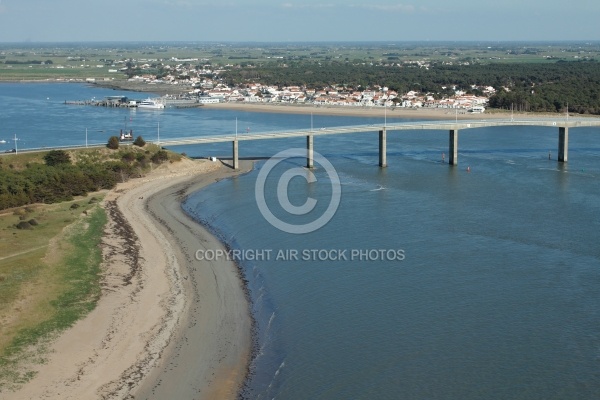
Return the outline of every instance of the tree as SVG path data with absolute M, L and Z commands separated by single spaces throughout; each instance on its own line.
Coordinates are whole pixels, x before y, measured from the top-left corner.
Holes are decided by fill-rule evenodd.
M 50 166 L 67 165 L 71 165 L 71 160 L 69 154 L 63 150 L 52 150 L 45 155 L 44 158 L 46 165 Z
M 144 139 L 143 139 L 141 135 L 137 137 L 133 143 L 135 145 L 139 147 L 144 147 L 146 143 Z
M 119 138 L 116 136 L 111 136 L 108 141 L 107 146 L 110 150 L 111 149 L 115 150 L 119 148 L 119 143 L 120 145 Z

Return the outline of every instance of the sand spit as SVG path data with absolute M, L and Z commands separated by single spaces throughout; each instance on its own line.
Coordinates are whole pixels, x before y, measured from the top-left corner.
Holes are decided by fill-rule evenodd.
M 235 398 L 245 378 L 251 350 L 251 321 L 247 299 L 237 267 L 232 262 L 200 263 L 193 258 L 199 248 L 222 249 L 221 243 L 182 212 L 180 202 L 189 193 L 216 181 L 239 173 L 217 162 L 184 160 L 177 163 L 162 166 L 148 176 L 121 184 L 106 196 L 104 203 L 109 219 L 102 247 L 105 259 L 102 296 L 95 310 L 59 337 L 53 344 L 46 364 L 35 366 L 36 376 L 18 391 L 3 394 L 4 399 L 82 399 L 169 398 L 220 399 Z M 250 169 L 251 163 L 245 163 L 243 168 Z

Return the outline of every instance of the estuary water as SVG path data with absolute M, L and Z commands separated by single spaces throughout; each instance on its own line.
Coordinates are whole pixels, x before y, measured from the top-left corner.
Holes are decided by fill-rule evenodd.
M 260 212 L 255 191 L 257 179 L 268 158 L 285 149 L 305 147 L 304 139 L 240 142 L 240 157 L 263 158 L 251 173 L 219 182 L 189 197 L 183 208 L 237 251 L 247 280 L 257 325 L 257 351 L 243 396 L 256 399 L 600 399 L 600 129 L 592 128 L 570 129 L 569 163 L 556 163 L 557 128 L 505 127 L 467 130 L 459 132 L 459 166 L 451 167 L 441 161 L 448 148 L 447 131 L 388 132 L 388 168 L 379 169 L 377 132 L 315 137 L 315 149 L 333 166 L 341 186 L 340 204 L 330 221 L 312 233 L 292 234 L 277 229 Z M 236 117 L 242 134 L 273 130 L 360 124 L 382 124 L 382 119 L 313 116 L 238 112 L 205 108 L 151 112 L 67 106 L 61 101 L 122 94 L 81 85 L 41 84 L 1 84 L 0 89 L 0 140 L 16 136 L 30 146 L 82 144 L 86 126 L 101 143 L 125 124 L 151 140 L 160 123 L 160 138 L 234 133 Z M 334 194 L 335 181 L 326 165 L 316 164 L 313 183 L 307 171 L 291 178 L 283 193 L 294 208 L 314 199 L 317 205 L 307 215 L 288 215 L 277 186 L 287 171 L 302 171 L 304 158 L 280 159 L 265 181 L 264 200 L 274 216 L 294 224 L 308 223 L 324 212 Z M 230 144 L 174 148 L 193 156 L 230 156 Z

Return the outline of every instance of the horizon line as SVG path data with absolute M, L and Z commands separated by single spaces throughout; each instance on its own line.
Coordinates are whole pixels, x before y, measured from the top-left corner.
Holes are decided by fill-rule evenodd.
M 23 44 L 29 45 L 36 44 L 76 44 L 99 43 L 124 43 L 135 44 L 139 43 L 148 44 L 171 43 L 193 43 L 216 44 L 224 43 L 235 44 L 341 44 L 384 44 L 393 45 L 407 43 L 433 44 L 446 43 L 468 43 L 472 44 L 481 43 L 504 43 L 535 44 L 542 43 L 546 44 L 573 43 L 600 43 L 600 39 L 558 39 L 554 40 L 550 39 L 538 40 L 534 39 L 530 40 L 494 40 L 490 39 L 484 40 L 463 40 L 441 39 L 439 40 L 403 40 L 399 41 L 389 40 L 301 40 L 275 41 L 249 40 L 78 40 L 66 41 L 62 40 L 46 41 L 0 41 L 0 45 Z

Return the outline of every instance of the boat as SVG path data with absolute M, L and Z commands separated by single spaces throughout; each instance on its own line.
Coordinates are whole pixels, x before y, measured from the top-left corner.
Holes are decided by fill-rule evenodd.
M 472 113 L 477 114 L 486 112 L 485 111 L 485 107 L 481 106 L 472 106 L 471 108 L 467 110 L 470 113 Z
M 5 140 L 0 140 L 0 144 L 5 144 L 8 142 Z
M 120 131 L 120 135 L 119 137 L 120 141 L 132 141 L 133 139 L 133 131 L 131 130 L 128 132 L 123 132 L 123 130 Z
M 156 100 L 152 99 L 147 99 L 138 103 L 137 107 L 139 108 L 146 109 L 152 109 L 156 110 L 165 108 L 164 104 Z

